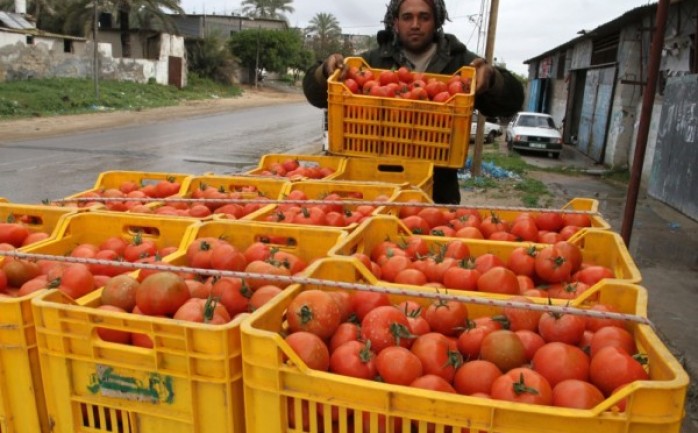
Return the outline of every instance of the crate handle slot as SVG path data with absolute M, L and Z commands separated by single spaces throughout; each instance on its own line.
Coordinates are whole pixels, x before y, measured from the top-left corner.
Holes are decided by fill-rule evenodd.
M 378 171 L 383 172 L 401 173 L 405 172 L 405 168 L 403 165 L 395 164 L 379 164 L 378 167 Z
M 160 236 L 160 231 L 157 227 L 149 226 L 133 225 L 129 225 L 124 227 L 124 232 L 133 237 L 137 235 L 159 238 Z
M 298 242 L 295 238 L 288 236 L 284 236 L 263 234 L 259 234 L 255 236 L 255 242 L 261 242 L 268 245 L 275 246 L 274 245 L 287 248 L 292 247 L 294 248 L 298 246 Z

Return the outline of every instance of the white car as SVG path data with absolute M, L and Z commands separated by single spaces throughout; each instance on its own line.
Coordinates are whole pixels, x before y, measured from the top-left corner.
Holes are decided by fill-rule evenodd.
M 500 125 L 487 121 L 485 122 L 484 139 L 484 143 L 493 143 L 496 137 L 502 135 L 502 130 Z M 478 113 L 476 112 L 472 114 L 470 137 L 470 141 L 474 141 L 476 137 L 477 126 L 478 118 Z
M 562 149 L 562 139 L 561 134 L 550 115 L 542 113 L 528 112 L 518 112 L 507 126 L 506 131 L 506 141 L 509 150 L 522 150 L 539 152 L 543 152 L 555 158 L 558 158 Z

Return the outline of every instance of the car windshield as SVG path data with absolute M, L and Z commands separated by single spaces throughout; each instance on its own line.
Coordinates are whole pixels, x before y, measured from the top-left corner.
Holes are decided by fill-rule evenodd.
M 520 116 L 517 122 L 518 126 L 528 127 L 532 127 L 547 128 L 556 129 L 553 121 L 551 117 L 537 116 L 527 116 L 523 115 L 525 116 Z

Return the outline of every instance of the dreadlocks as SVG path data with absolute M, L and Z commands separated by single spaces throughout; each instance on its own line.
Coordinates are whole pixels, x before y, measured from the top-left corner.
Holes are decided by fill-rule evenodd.
M 435 24 L 436 30 L 440 30 L 447 19 L 449 20 L 444 0 L 424 0 L 431 7 L 434 14 Z M 387 6 L 387 10 L 384 19 L 385 30 L 392 31 L 394 21 L 398 16 L 400 7 L 404 0 L 391 0 Z

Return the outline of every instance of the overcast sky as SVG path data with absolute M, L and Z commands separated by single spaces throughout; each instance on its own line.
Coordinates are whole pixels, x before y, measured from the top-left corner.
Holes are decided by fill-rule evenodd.
M 648 0 L 500 0 L 494 57 L 505 62 L 510 70 L 527 75 L 527 67 L 523 62 L 541 53 L 549 50 L 578 36 L 577 32 L 582 29 L 589 30 L 616 18 L 631 9 L 657 2 Z M 373 34 L 382 27 L 380 23 L 383 17 L 387 0 L 293 0 L 294 13 L 288 15 L 291 27 L 305 27 L 318 12 L 331 13 L 337 18 L 345 34 Z M 482 0 L 445 0 L 451 20 L 445 27 L 446 31 L 454 34 L 472 50 L 477 52 L 479 39 L 480 54 L 484 55 L 485 26 L 479 33 L 476 23 L 481 10 Z M 187 13 L 228 14 L 240 12 L 241 0 L 181 0 L 182 6 Z

